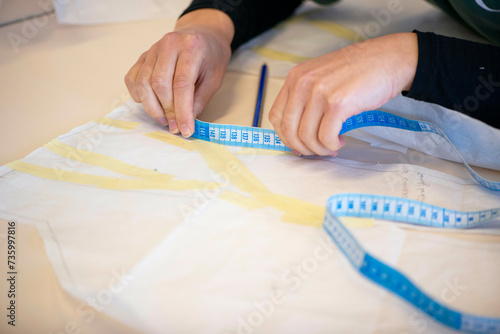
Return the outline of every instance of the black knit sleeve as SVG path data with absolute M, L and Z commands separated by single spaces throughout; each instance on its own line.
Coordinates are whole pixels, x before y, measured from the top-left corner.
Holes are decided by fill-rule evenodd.
M 419 100 L 438 104 L 450 109 L 456 110 L 482 121 L 496 128 L 500 128 L 500 47 L 437 35 L 433 33 L 423 33 L 415 30 L 418 36 L 418 63 L 415 77 L 410 91 L 402 93 L 406 96 Z
M 233 21 L 235 28 L 235 35 L 232 42 L 231 47 L 234 50 L 242 44 L 290 16 L 301 3 L 302 0 L 203 0 L 193 0 L 190 6 L 185 10 L 181 16 L 187 13 L 198 9 L 209 8 L 218 9 L 226 13 Z

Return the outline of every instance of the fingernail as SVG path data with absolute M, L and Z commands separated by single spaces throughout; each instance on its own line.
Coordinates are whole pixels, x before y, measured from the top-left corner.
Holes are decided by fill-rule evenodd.
M 293 154 L 300 157 L 301 155 L 299 152 L 293 149 L 291 150 Z
M 169 129 L 172 134 L 177 134 L 179 132 L 177 124 L 175 120 L 170 120 L 169 123 Z
M 189 128 L 186 124 L 181 124 L 180 129 L 181 132 L 183 137 L 187 138 L 188 137 L 191 135 L 191 132 Z
M 166 118 L 162 117 L 163 118 L 158 118 L 157 121 L 163 126 L 167 125 L 167 123 L 168 123 Z

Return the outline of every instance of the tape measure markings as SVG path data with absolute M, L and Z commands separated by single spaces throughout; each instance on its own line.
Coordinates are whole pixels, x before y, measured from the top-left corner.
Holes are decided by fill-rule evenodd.
M 224 145 L 258 148 L 271 150 L 290 151 L 290 149 L 284 145 L 274 130 L 259 128 L 241 126 L 210 123 L 195 120 L 195 130 L 192 137 L 203 140 Z M 480 184 L 486 188 L 491 190 L 500 191 L 500 182 L 491 181 L 484 178 L 472 169 L 458 150 L 442 130 L 430 122 L 411 120 L 403 117 L 378 110 L 371 110 L 356 115 L 349 118 L 344 122 L 340 131 L 340 135 L 356 129 L 374 126 L 381 126 L 417 132 L 433 133 L 442 137 L 447 141 L 458 155 L 471 176 Z
M 476 333 L 500 333 L 500 318 L 490 318 L 467 314 L 463 314 L 440 303 L 425 293 L 403 274 L 379 260 L 364 250 L 355 238 L 341 222 L 337 217 L 345 216 L 366 217 L 396 221 L 434 227 L 455 228 L 468 228 L 478 226 L 500 215 L 500 208 L 473 212 L 464 212 L 442 208 L 416 201 L 397 197 L 349 193 L 331 196 L 328 200 L 323 227 L 352 265 L 356 269 L 363 275 L 411 304 L 437 321 L 457 330 Z M 454 216 L 455 220 L 449 218 Z
M 192 136 L 194 138 L 201 139 L 207 141 L 224 145 L 235 146 L 258 148 L 263 149 L 285 151 L 292 151 L 282 143 L 280 139 L 273 130 L 260 128 L 247 127 L 231 125 L 210 123 L 195 120 L 195 130 Z
M 500 318 L 491 318 L 461 313 L 441 304 L 423 292 L 408 278 L 397 270 L 385 264 L 364 250 L 356 239 L 336 216 L 346 216 L 371 218 L 396 221 L 424 226 L 457 229 L 473 228 L 500 216 L 500 208 L 470 212 L 452 210 L 408 199 L 396 197 L 364 194 L 340 194 L 329 197 L 323 224 L 324 229 L 351 263 L 361 274 L 405 300 L 440 323 L 461 331 L 476 333 L 500 333 Z M 219 144 L 283 151 L 291 151 L 281 141 L 274 130 L 241 126 L 209 123 L 195 120 L 195 131 L 192 137 Z M 377 110 L 372 110 L 361 113 L 346 120 L 341 129 L 340 135 L 355 129 L 372 126 L 383 126 L 417 132 L 435 133 L 445 139 L 454 149 L 471 175 L 478 183 L 491 190 L 500 190 L 500 182 L 491 181 L 482 177 L 473 170 L 443 131 L 434 124 L 422 121 L 410 120 L 403 117 Z
M 452 210 L 404 198 L 396 197 L 365 194 L 354 194 L 352 197 L 335 195 L 330 197 L 327 204 L 337 215 L 371 218 L 387 220 L 403 221 L 409 223 L 423 226 L 460 229 L 473 228 L 493 219 L 500 216 L 500 208 L 486 210 L 467 212 Z

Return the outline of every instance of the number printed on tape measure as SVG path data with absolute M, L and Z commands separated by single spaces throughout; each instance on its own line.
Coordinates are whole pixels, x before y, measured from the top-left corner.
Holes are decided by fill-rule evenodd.
M 290 149 L 284 145 L 273 130 L 259 128 L 209 123 L 195 120 L 195 130 L 192 137 L 220 144 L 235 146 L 249 147 L 283 151 L 290 151 Z M 463 157 L 453 144 L 440 128 L 433 124 L 426 122 L 407 119 L 403 117 L 377 110 L 370 110 L 351 117 L 344 122 L 340 131 L 341 135 L 355 129 L 373 126 L 380 126 L 396 128 L 416 132 L 424 132 L 437 134 L 446 140 L 457 153 L 472 177 L 481 185 L 491 190 L 500 191 L 500 182 L 496 182 L 485 179 L 475 172 L 467 163 Z M 209 136 L 205 135 L 208 128 L 209 130 Z M 231 136 L 228 134 L 231 130 Z M 237 134 L 233 135 L 233 131 Z
M 323 227 L 349 261 L 361 274 L 405 300 L 440 323 L 458 330 L 477 333 L 500 333 L 500 318 L 490 318 L 461 313 L 438 302 L 426 294 L 406 276 L 377 259 L 365 251 L 354 237 L 337 217 L 346 216 L 365 217 L 402 222 L 423 226 L 459 229 L 476 227 L 500 216 L 500 208 L 471 212 L 457 211 L 403 198 L 364 194 L 341 194 L 332 196 L 328 200 Z M 291 151 L 282 142 L 273 130 L 239 126 L 208 123 L 195 120 L 195 131 L 192 137 L 225 145 L 249 147 L 285 151 Z M 481 185 L 491 190 L 500 191 L 500 182 L 489 181 L 482 177 L 471 168 L 453 144 L 440 128 L 431 123 L 412 120 L 373 109 L 347 119 L 342 126 L 340 134 L 359 128 L 370 126 L 381 126 L 397 128 L 410 131 L 434 133 L 445 139 L 457 153 L 472 177 Z
M 475 212 L 463 212 L 451 210 L 404 198 L 362 194 L 339 194 L 329 197 L 323 227 L 349 261 L 361 274 L 402 298 L 437 321 L 443 324 L 458 330 L 477 333 L 500 333 L 500 318 L 490 318 L 461 313 L 444 305 L 431 298 L 409 279 L 398 271 L 380 261 L 364 250 L 354 237 L 338 218 L 343 216 L 366 217 L 396 221 L 432 227 L 457 228 L 468 228 L 477 226 L 499 216 L 500 208 Z M 450 225 L 450 221 L 456 222 Z

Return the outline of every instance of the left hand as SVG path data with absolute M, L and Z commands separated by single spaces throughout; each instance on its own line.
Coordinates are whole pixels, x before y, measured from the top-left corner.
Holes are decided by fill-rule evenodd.
M 339 134 L 342 124 L 350 117 L 364 111 L 378 108 L 403 91 L 410 89 L 415 75 L 418 59 L 418 50 L 417 35 L 413 33 L 397 33 L 353 44 L 341 49 L 297 65 L 290 72 L 270 111 L 269 119 L 281 140 L 297 155 L 323 155 L 336 156 L 338 150 L 346 143 Z

